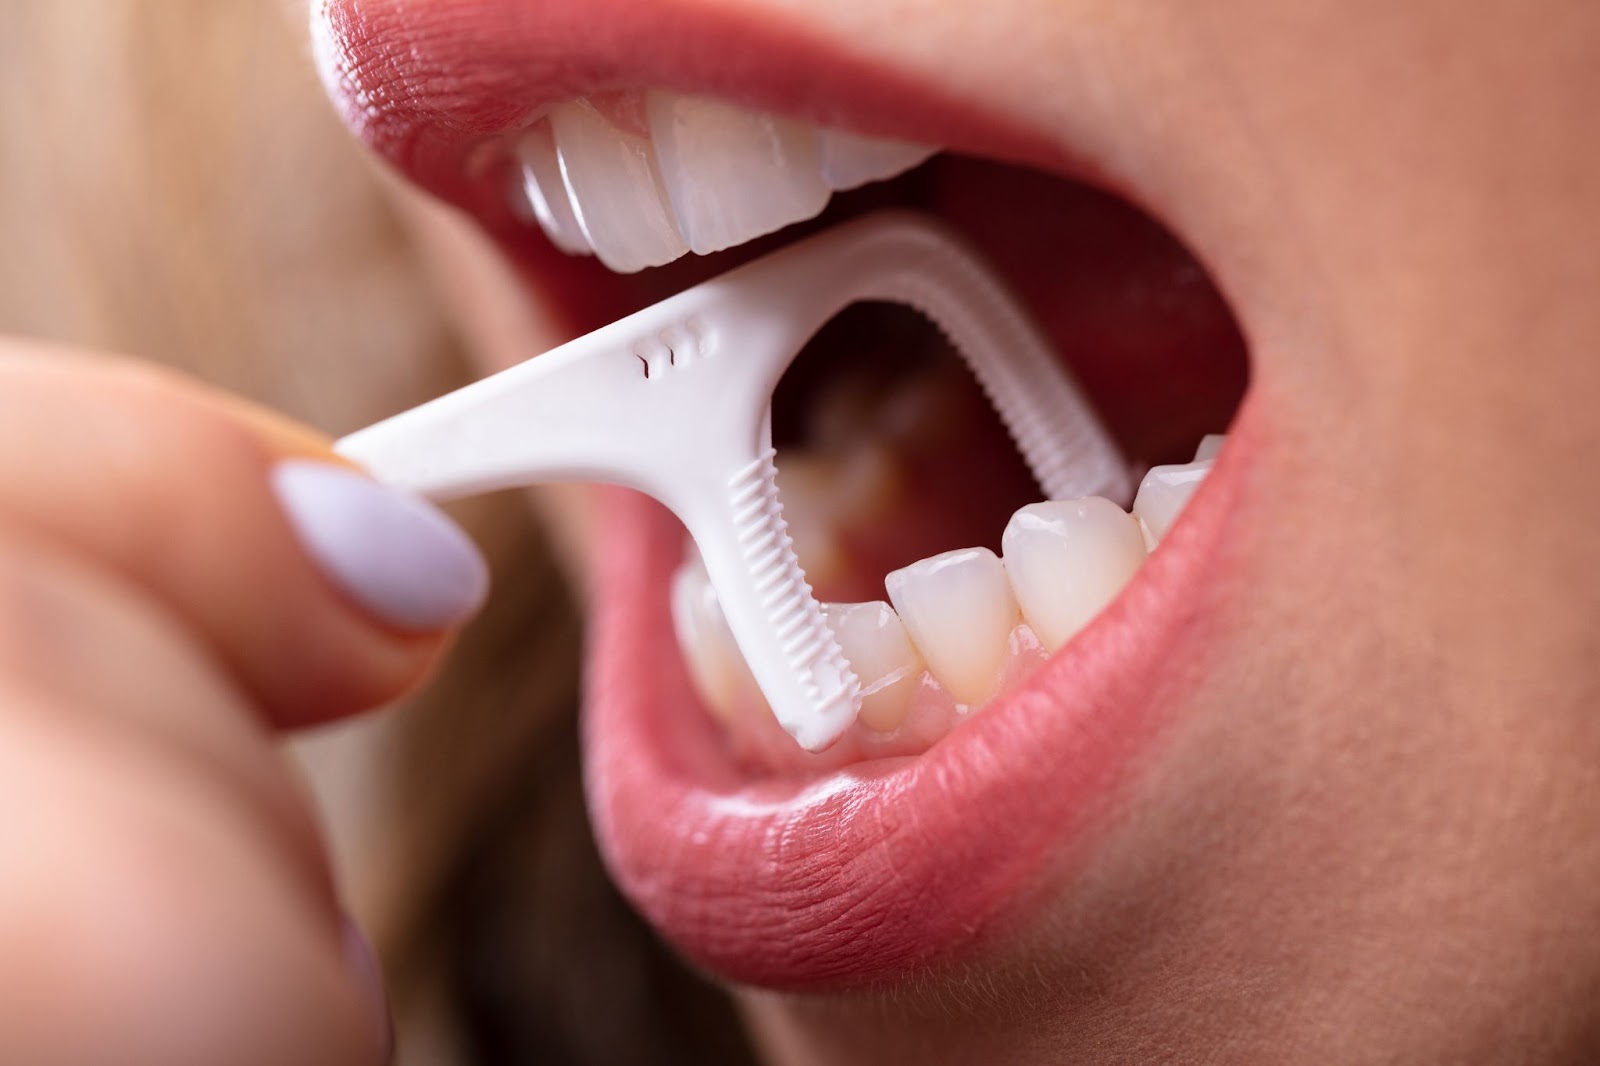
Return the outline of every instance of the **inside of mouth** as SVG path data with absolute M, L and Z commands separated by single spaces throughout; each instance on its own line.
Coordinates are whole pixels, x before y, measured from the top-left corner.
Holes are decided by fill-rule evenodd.
M 820 754 L 805 753 L 777 728 L 724 627 L 691 544 L 673 590 L 679 643 L 707 711 L 723 723 L 731 754 L 757 772 L 787 772 L 919 754 L 1028 676 L 1081 631 L 1133 576 L 1203 480 L 1211 460 L 1195 460 L 1205 438 L 1225 432 L 1248 384 L 1245 347 L 1233 317 L 1193 257 L 1159 224 L 1114 197 L 1051 176 L 976 160 L 940 157 L 897 180 L 842 198 L 812 226 L 823 226 L 885 203 L 929 208 L 976 243 L 1036 316 L 1145 486 L 1131 513 L 1125 501 L 1059 501 L 1048 505 L 998 417 L 963 362 L 937 329 L 908 307 L 874 303 L 853 305 L 820 330 L 793 364 L 774 397 L 773 426 L 783 504 L 799 559 L 865 689 L 862 718 L 838 745 Z
M 893 303 L 861 303 L 845 310 L 820 331 L 801 353 L 773 397 L 773 442 L 779 453 L 779 480 L 790 532 L 815 593 L 822 601 L 853 602 L 882 599 L 885 575 L 956 545 L 984 546 L 999 553 L 1001 527 L 995 520 L 1038 498 L 1039 488 L 1000 420 L 960 357 L 940 331 L 917 312 Z
M 801 563 L 864 687 L 862 719 L 828 752 L 806 754 L 778 727 L 737 650 L 691 542 L 671 590 L 678 643 L 707 713 L 721 721 L 732 757 L 757 772 L 789 772 L 922 752 L 1026 677 L 1090 623 L 1157 546 L 1209 468 L 1194 459 L 1206 436 L 1224 433 L 1247 387 L 1248 361 L 1238 323 L 1196 259 L 1160 223 L 1113 196 L 1053 175 L 946 153 L 892 180 L 836 194 L 821 215 L 734 248 L 607 280 L 626 293 L 622 310 L 653 302 L 811 232 L 881 207 L 912 207 L 940 217 L 973 243 L 1030 310 L 1139 477 L 1149 471 L 1131 514 L 1125 501 L 1057 501 L 1047 504 L 1001 423 L 964 364 L 935 328 L 913 310 L 888 304 L 857 304 L 823 328 L 795 361 L 774 397 L 773 426 L 784 512 Z

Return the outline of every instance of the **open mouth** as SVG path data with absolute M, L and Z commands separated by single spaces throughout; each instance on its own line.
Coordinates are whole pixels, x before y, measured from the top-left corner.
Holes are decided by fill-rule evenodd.
M 655 503 L 607 489 L 604 544 L 596 546 L 586 734 L 590 797 L 602 846 L 623 889 L 665 934 L 698 962 L 742 982 L 797 988 L 896 976 L 973 949 L 1025 911 L 1043 872 L 1082 857 L 1115 806 L 1110 799 L 1160 732 L 1174 687 L 1203 657 L 1209 591 L 1226 583 L 1229 501 L 1251 463 L 1252 427 L 1239 413 L 1249 371 L 1240 329 L 1193 255 L 1158 222 L 1117 197 L 1073 180 L 1094 170 L 1042 136 L 952 102 L 946 93 L 784 34 L 674 5 L 529 5 L 330 0 L 317 11 L 318 59 L 352 126 L 418 183 L 474 213 L 538 293 L 560 293 L 578 330 L 601 324 L 805 231 L 886 203 L 926 209 L 966 234 L 1031 308 L 1142 480 L 1136 500 L 1042 501 L 982 395 L 935 332 L 909 313 L 873 305 L 848 310 L 813 339 L 774 399 L 780 485 L 800 558 L 867 693 L 859 723 L 827 753 L 805 754 L 775 727 L 679 526 Z M 706 59 L 733 38 L 745 58 L 731 71 Z

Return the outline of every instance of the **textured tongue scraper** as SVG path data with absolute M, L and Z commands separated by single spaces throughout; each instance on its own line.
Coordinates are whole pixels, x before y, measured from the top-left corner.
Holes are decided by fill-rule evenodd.
M 794 552 L 779 502 L 770 427 L 771 398 L 778 381 L 810 337 L 841 309 L 861 301 L 907 304 L 939 325 L 975 373 L 1048 499 L 1102 495 L 1126 504 L 1132 491 L 1129 469 L 1083 396 L 1022 307 L 962 241 L 939 223 L 915 214 L 890 212 L 851 222 L 762 258 L 522 364 L 344 438 L 337 450 L 385 482 L 438 501 L 546 481 L 591 481 L 626 485 L 657 498 L 680 518 L 695 542 L 736 640 L 781 726 L 808 751 L 826 748 L 852 724 L 860 707 L 860 684 L 824 619 Z

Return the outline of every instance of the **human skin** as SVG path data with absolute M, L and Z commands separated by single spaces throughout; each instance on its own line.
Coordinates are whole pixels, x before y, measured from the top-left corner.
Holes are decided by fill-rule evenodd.
M 284 731 L 339 718 L 393 699 L 420 682 L 444 646 L 446 627 L 398 627 L 351 600 L 310 558 L 272 494 L 271 475 L 285 460 L 339 466 L 325 437 L 219 393 L 132 361 L 0 339 L 0 811 L 0 1062 L 60 1066 L 105 1062 L 162 1064 L 378 1062 L 389 1038 L 375 965 L 342 914 L 313 813 L 274 745 Z
M 1047 870 L 981 949 L 936 970 L 895 975 L 873 989 L 738 994 L 774 1062 L 1282 1061 L 1561 1062 L 1594 1059 L 1600 963 L 1597 817 L 1596 502 L 1582 479 L 1600 436 L 1588 399 L 1600 393 L 1595 110 L 1600 13 L 1581 4 L 1140 5 L 874 3 L 727 4 L 745 19 L 784 18 L 893 67 L 955 89 L 1084 158 L 1188 242 L 1227 295 L 1251 343 L 1255 447 L 1228 500 L 1228 583 L 1192 609 L 1210 636 L 1164 689 L 1165 726 L 1084 847 Z M 0 994 L 0 1062 L 367 1061 L 370 1022 L 341 952 L 338 912 L 304 809 L 271 754 L 271 730 L 384 700 L 422 675 L 441 637 L 400 641 L 329 593 L 275 522 L 264 484 L 270 460 L 327 448 L 173 381 L 6 344 L 0 373 L 0 777 L 7 898 L 0 908 Z M 485 368 L 523 356 L 542 323 L 479 307 Z M 92 401 L 152 449 L 120 453 L 113 482 L 99 438 L 69 432 Z M 263 619 L 291 622 L 328 654 L 319 671 L 246 638 Z M 499 266 L 442 229 L 438 241 L 485 279 Z M 186 536 L 181 566 L 160 549 Z
M 1237 459 L 1221 525 L 1224 578 L 1184 605 L 1206 632 L 1159 681 L 1162 727 L 1086 838 L 1065 842 L 978 949 L 862 987 L 736 992 L 772 1062 L 1581 1062 L 1600 1054 L 1600 656 L 1600 499 L 1583 489 L 1600 430 L 1591 408 L 1600 391 L 1600 148 L 1591 131 L 1600 95 L 1600 8 L 1584 3 L 1175 3 L 703 0 L 724 15 L 801 27 L 813 38 L 954 94 L 1039 137 L 1157 217 L 1193 250 L 1229 301 L 1251 348 L 1250 451 Z M 541 327 L 537 297 L 520 325 L 466 284 L 486 370 L 524 357 Z M 429 220 L 449 276 L 495 279 L 501 269 L 447 220 Z

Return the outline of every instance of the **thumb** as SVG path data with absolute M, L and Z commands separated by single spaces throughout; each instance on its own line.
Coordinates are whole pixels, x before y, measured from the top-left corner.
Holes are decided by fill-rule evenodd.
M 384 489 L 335 456 L 326 438 L 231 397 L 136 363 L 7 343 L 0 347 L 0 524 L 57 545 L 109 568 L 163 602 L 197 635 L 273 725 L 312 724 L 388 701 L 419 680 L 442 650 L 446 632 L 476 610 L 486 591 L 486 570 L 472 543 L 441 513 L 419 500 Z

